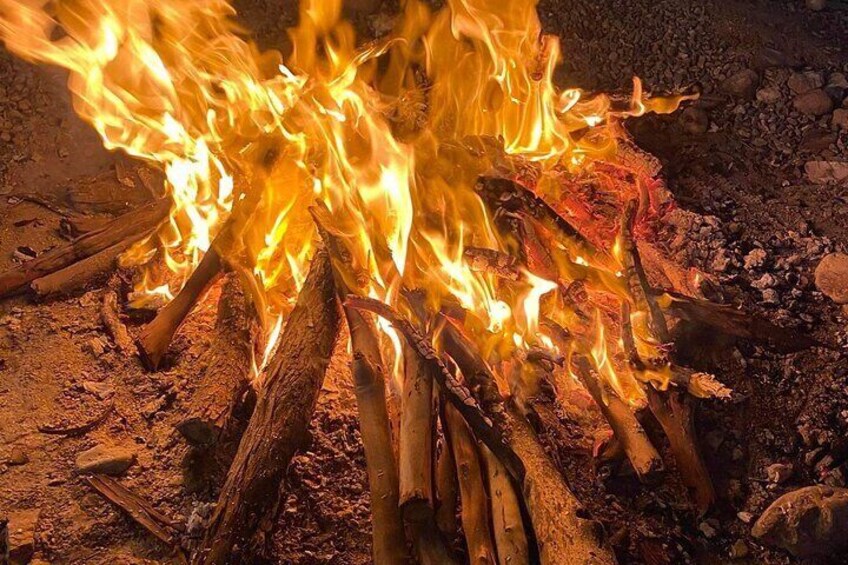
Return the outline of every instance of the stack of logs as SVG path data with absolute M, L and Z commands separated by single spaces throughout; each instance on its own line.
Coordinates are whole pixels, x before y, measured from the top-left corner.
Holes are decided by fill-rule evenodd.
M 345 321 L 351 341 L 352 368 L 371 493 L 375 563 L 407 563 L 412 556 L 421 563 L 451 563 L 459 560 L 451 541 L 457 539 L 460 521 L 471 563 L 615 563 L 615 558 L 596 523 L 589 519 L 536 435 L 556 424 L 550 399 L 538 394 L 530 403 L 502 396 L 492 369 L 463 330 L 461 310 L 452 305 L 434 313 L 422 309 L 413 289 L 402 293 L 410 318 L 381 302 L 364 298 L 342 237 L 328 229 L 327 211 L 317 205 L 312 211 L 324 244 L 313 258 L 309 272 L 255 397 L 250 403 L 250 370 L 255 351 L 263 350 L 258 294 L 250 290 L 253 278 L 228 262 L 256 202 L 246 198 L 240 202 L 182 291 L 141 332 L 137 340 L 140 357 L 150 370 L 158 369 L 180 324 L 218 278 L 226 276 L 219 308 L 216 343 L 207 354 L 198 385 L 207 400 L 199 403 L 177 428 L 195 449 L 215 451 L 222 444 L 238 445 L 234 455 L 224 456 L 229 469 L 202 542 L 193 555 L 193 563 L 251 562 L 271 526 L 288 464 L 303 443 L 329 361 Z M 668 325 L 645 273 L 633 234 L 637 206 L 628 204 L 621 229 L 626 279 L 631 299 L 622 301 L 622 339 L 633 371 L 670 368 L 674 381 L 666 392 L 646 386 L 649 408 L 667 436 L 671 453 L 701 513 L 707 510 L 716 497 L 696 442 L 689 388 L 692 372 L 674 363 L 674 350 L 664 359 L 640 359 L 629 322 L 631 307 L 647 313 L 655 342 L 671 345 Z M 77 287 L 113 265 L 118 254 L 152 232 L 168 216 L 169 200 L 154 200 L 0 276 L 0 297 L 30 288 L 42 297 Z M 666 466 L 631 408 L 605 385 L 587 358 L 575 356 L 570 367 L 594 399 L 639 479 L 648 484 L 657 481 Z M 506 178 L 481 179 L 479 193 L 495 214 L 505 211 L 546 228 L 553 237 L 584 248 L 588 256 L 602 256 L 577 230 L 530 190 Z M 374 316 L 387 320 L 405 340 L 401 406 L 391 409 L 386 396 L 387 376 Z M 678 296 L 670 310 L 742 336 L 750 328 L 722 311 Z M 527 256 L 510 257 L 493 250 L 470 250 L 467 257 L 471 265 L 514 281 Z M 564 362 L 541 354 L 525 358 L 524 366 L 548 380 L 555 364 Z M 564 348 L 568 346 L 569 332 L 546 320 Z M 247 426 L 238 430 L 239 414 L 246 414 Z

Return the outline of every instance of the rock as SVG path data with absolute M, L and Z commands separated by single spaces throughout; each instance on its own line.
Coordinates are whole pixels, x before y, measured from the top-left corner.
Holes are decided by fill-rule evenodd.
M 841 108 L 834 111 L 832 118 L 832 125 L 840 129 L 844 130 L 848 130 L 848 109 Z
M 718 533 L 714 526 L 705 520 L 699 524 L 698 528 L 701 532 L 707 539 L 711 539 L 715 537 Z
M 838 304 L 848 304 L 848 255 L 841 253 L 833 253 L 824 257 L 815 269 L 815 283 L 819 290 L 832 300 Z
M 827 85 L 836 87 L 844 89 L 848 89 L 848 79 L 844 73 L 836 72 L 837 73 L 832 73 L 829 77 Z
M 731 547 L 730 554 L 731 559 L 741 559 L 748 556 L 750 552 L 748 547 L 743 540 L 739 539 Z
M 820 11 L 825 8 L 827 3 L 826 0 L 805 0 L 805 4 L 808 9 L 812 11 Z
M 741 511 L 737 513 L 737 517 L 744 523 L 748 524 L 749 523 L 753 520 L 753 515 L 749 512 Z
M 810 161 L 805 164 L 805 171 L 810 181 L 817 184 L 829 184 L 842 183 L 848 181 L 848 162 L 832 161 Z
M 114 389 L 106 382 L 84 381 L 82 384 L 83 389 L 87 392 L 93 395 L 100 400 L 107 400 L 114 395 Z
M 787 81 L 787 85 L 792 92 L 797 95 L 806 93 L 824 86 L 824 79 L 821 73 L 810 71 L 805 71 L 792 74 Z
M 779 498 L 767 508 L 754 525 L 752 535 L 764 544 L 780 547 L 800 558 L 827 557 L 842 555 L 848 548 L 848 489 L 817 486 L 810 486 L 788 493 Z
M 793 105 L 795 109 L 805 115 L 820 116 L 830 112 L 833 108 L 833 102 L 829 96 L 821 89 L 816 89 L 797 96 L 793 101 Z
M 765 250 L 761 248 L 755 248 L 744 257 L 744 265 L 747 270 L 750 270 L 761 267 L 765 264 L 767 254 Z
M 10 465 L 19 466 L 24 465 L 29 462 L 29 458 L 26 452 L 22 449 L 18 447 L 14 447 L 11 451 L 7 463 Z
M 789 67 L 793 66 L 795 62 L 783 52 L 769 47 L 764 47 L 757 51 L 752 60 L 752 65 L 755 69 L 762 70 L 777 67 Z
M 836 143 L 838 136 L 837 134 L 821 128 L 812 128 L 805 133 L 799 146 L 799 150 L 812 153 L 819 153 L 829 148 L 831 144 Z
M 29 563 L 34 553 L 35 533 L 36 526 L 40 513 L 40 509 L 32 509 L 11 513 L 9 514 L 8 529 L 8 541 L 9 563 Z
M 709 126 L 709 118 L 707 114 L 703 109 L 696 107 L 689 107 L 680 114 L 680 122 L 685 132 L 694 135 L 699 135 L 705 133 Z
M 757 73 L 749 68 L 736 73 L 725 80 L 722 84 L 722 89 L 733 96 L 739 98 L 750 99 L 754 97 L 759 81 L 759 77 Z
M 782 484 L 788 480 L 793 474 L 793 465 L 777 463 L 771 465 L 766 468 L 766 474 L 770 482 L 777 484 Z
M 776 103 L 780 100 L 782 96 L 780 90 L 776 87 L 765 87 L 757 91 L 756 95 L 756 99 L 761 102 L 771 105 Z
M 100 444 L 90 449 L 77 454 L 76 463 L 77 472 L 81 474 L 89 474 L 100 473 L 110 475 L 120 475 L 136 461 L 136 454 L 132 450 L 116 446 L 112 446 Z

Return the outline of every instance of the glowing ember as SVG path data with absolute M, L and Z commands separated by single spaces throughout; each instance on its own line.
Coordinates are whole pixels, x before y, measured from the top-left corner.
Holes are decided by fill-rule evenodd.
M 555 88 L 552 77 L 561 56 L 558 40 L 542 35 L 534 0 L 451 0 L 436 14 L 419 1 L 408 0 L 392 34 L 376 44 L 356 48 L 352 25 L 340 19 L 341 0 L 302 0 L 299 26 L 289 32 L 295 49 L 285 62 L 278 53 L 261 53 L 235 29 L 232 9 L 225 0 L 0 0 L 0 36 L 11 51 L 30 60 L 67 68 L 76 111 L 98 131 L 109 149 L 119 149 L 164 169 L 173 205 L 170 221 L 152 238 L 128 252 L 123 261 L 146 266 L 139 288 L 151 297 L 174 296 L 240 202 L 259 202 L 255 207 L 244 205 L 246 218 L 232 218 L 226 261 L 255 274 L 267 308 L 268 355 L 319 239 L 309 209 L 319 200 L 330 213 L 331 228 L 349 250 L 352 270 L 365 276 L 352 287 L 403 309 L 402 289 L 425 289 L 427 306 L 436 312 L 448 302 L 466 309 L 465 328 L 489 354 L 505 358 L 517 349 L 554 348 L 555 340 L 540 331 L 541 315 L 570 331 L 572 349 L 592 355 L 599 373 L 621 397 L 639 404 L 645 395 L 622 359 L 618 328 L 618 300 L 632 300 L 621 276 L 620 250 L 609 225 L 595 221 L 582 187 L 590 186 L 616 210 L 654 185 L 616 150 L 623 117 L 675 109 L 681 99 L 647 99 L 636 80 L 632 97 L 587 96 L 577 90 Z M 474 189 L 481 174 L 494 172 L 523 182 L 575 224 L 588 242 L 602 251 L 587 256 L 586 246 L 537 230 L 533 237 L 552 240 L 549 258 L 529 257 L 519 281 L 505 281 L 470 267 L 463 253 L 470 246 L 514 253 L 519 243 L 498 224 Z M 643 312 L 633 311 L 639 351 L 647 357 L 659 345 L 649 342 Z M 552 291 L 572 287 L 579 280 L 588 295 L 576 304 Z M 382 325 L 394 346 L 394 366 L 399 368 L 400 341 L 388 324 Z

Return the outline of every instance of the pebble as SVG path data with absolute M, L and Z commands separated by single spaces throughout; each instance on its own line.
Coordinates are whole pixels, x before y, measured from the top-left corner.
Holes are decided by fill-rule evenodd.
M 759 81 L 759 77 L 757 73 L 750 69 L 740 71 L 726 79 L 722 84 L 722 89 L 733 96 L 739 98 L 749 99 L 754 97 Z
M 761 267 L 765 264 L 767 254 L 765 250 L 761 248 L 755 248 L 744 257 L 744 265 L 747 270 L 750 270 Z
M 848 181 L 848 162 L 834 161 L 819 161 L 810 161 L 805 164 L 805 171 L 807 176 L 810 181 L 816 184 L 827 184 L 842 183 Z
M 749 555 L 750 551 L 747 545 L 744 541 L 740 539 L 735 542 L 731 547 L 730 554 L 731 559 L 741 559 Z
M 136 461 L 136 455 L 134 451 L 117 446 L 112 446 L 100 444 L 90 449 L 79 453 L 76 458 L 76 469 L 79 474 L 99 473 L 116 476 L 120 475 L 130 467 Z
M 754 515 L 749 512 L 741 511 L 737 513 L 737 517 L 744 523 L 748 524 L 752 521 L 754 517 L 752 516 Z
M 782 99 L 782 95 L 779 89 L 775 87 L 769 86 L 758 90 L 756 94 L 756 99 L 761 102 L 767 104 L 771 105 L 776 103 Z
M 792 74 L 787 81 L 787 85 L 792 92 L 797 95 L 806 93 L 816 89 L 821 89 L 824 85 L 824 79 L 821 73 L 810 71 L 806 71 Z
M 845 533 L 845 524 L 848 524 L 848 489 L 817 486 L 810 486 L 793 491 L 780 497 L 765 510 L 752 529 L 752 535 L 764 544 L 782 548 L 799 558 L 833 557 L 844 555 L 843 551 L 848 551 L 848 537 Z
M 40 508 L 10 513 L 8 517 L 8 556 L 11 563 L 29 563 L 34 553 L 35 537 L 36 525 L 40 515 Z
M 817 266 L 815 272 L 815 283 L 818 289 L 832 300 L 838 304 L 848 304 L 848 255 L 841 253 L 833 253 L 824 257 Z
M 821 11 L 825 8 L 827 3 L 826 0 L 805 0 L 805 4 L 808 9 L 814 11 Z
M 797 111 L 806 115 L 819 116 L 829 113 L 833 108 L 833 102 L 829 96 L 821 89 L 817 89 L 798 95 L 793 101 L 793 105 Z
M 848 130 L 848 109 L 841 108 L 833 111 L 832 121 L 832 125 L 840 129 L 844 130 Z
M 685 132 L 694 135 L 699 135 L 705 133 L 709 126 L 709 118 L 707 113 L 701 108 L 692 106 L 688 108 L 681 113 L 680 120 L 682 126 Z
M 771 465 L 766 468 L 766 474 L 770 482 L 780 485 L 784 483 L 791 478 L 793 471 L 793 465 L 777 463 Z
M 9 465 L 18 466 L 24 465 L 29 462 L 29 458 L 26 452 L 22 449 L 18 447 L 14 447 L 11 451 L 7 462 Z

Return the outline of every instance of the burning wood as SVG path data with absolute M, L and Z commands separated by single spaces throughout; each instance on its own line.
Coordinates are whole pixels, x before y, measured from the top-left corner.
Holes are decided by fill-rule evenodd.
M 280 345 L 271 362 L 254 410 L 220 494 L 201 547 L 193 562 L 209 564 L 226 562 L 237 554 L 246 557 L 256 550 L 257 539 L 262 537 L 267 519 L 277 504 L 281 482 L 287 467 L 296 450 L 301 447 L 339 331 L 341 314 L 335 291 L 329 258 L 322 250 L 315 257 L 306 280 L 281 337 Z

